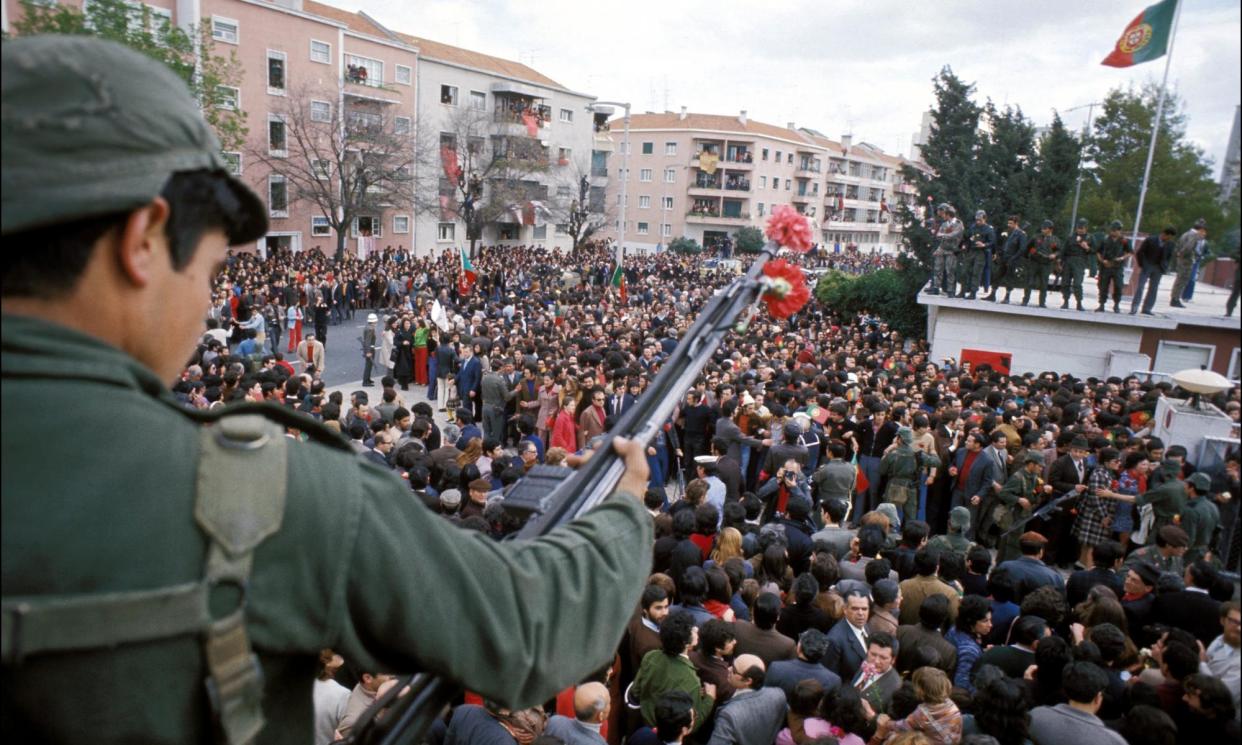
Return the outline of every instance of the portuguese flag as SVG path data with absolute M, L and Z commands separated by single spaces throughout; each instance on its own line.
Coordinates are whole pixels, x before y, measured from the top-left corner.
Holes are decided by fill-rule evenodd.
M 1169 44 L 1173 22 L 1176 13 L 1178 0 L 1164 0 L 1148 7 L 1130 22 L 1116 43 L 1115 49 L 1102 61 L 1101 65 L 1123 68 L 1157 59 L 1165 55 Z
M 621 265 L 618 264 L 611 278 L 610 282 L 611 286 L 617 289 L 623 305 L 628 304 L 628 296 L 625 276 Z
M 459 293 L 463 295 L 468 295 L 477 279 L 477 274 L 474 269 L 470 260 L 466 249 L 463 246 L 459 251 L 461 266 L 461 272 L 459 278 Z

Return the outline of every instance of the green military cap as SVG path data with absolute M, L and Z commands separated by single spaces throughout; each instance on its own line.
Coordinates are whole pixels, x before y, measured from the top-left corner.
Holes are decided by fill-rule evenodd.
M 1036 463 L 1040 465 L 1043 465 L 1045 461 L 1042 453 L 1037 451 L 1029 451 L 1025 454 L 1024 463 Z
M 1113 220 L 1110 224 L 1110 229 L 1115 230 L 1122 230 L 1123 226 L 1120 220 Z
M 1041 229 L 1050 229 L 1054 227 L 1054 224 L 1052 220 L 1045 219 L 1041 224 Z
M 1076 226 L 1082 228 L 1088 227 L 1088 220 L 1084 218 L 1079 218 L 1076 222 Z
M 912 444 L 914 440 L 914 434 L 912 429 L 908 427 L 902 427 L 898 429 L 897 436 L 904 444 Z
M 0 52 L 2 64 L 0 123 L 2 162 L 2 234 L 136 209 L 158 196 L 170 176 L 176 172 L 205 170 L 229 175 L 218 141 L 184 82 L 166 66 L 120 44 L 91 37 L 44 35 L 5 41 Z M 228 176 L 217 197 L 232 221 L 227 230 L 231 245 L 255 240 L 267 232 L 267 213 L 258 197 L 240 181 Z
M 1188 484 L 1195 488 L 1196 492 L 1201 495 L 1205 494 L 1211 489 L 1211 479 L 1205 474 L 1201 472 L 1197 472 L 1190 475 L 1186 480 Z
M 964 506 L 957 506 L 952 509 L 949 514 L 949 523 L 952 527 L 963 531 L 969 527 L 971 522 L 969 510 Z

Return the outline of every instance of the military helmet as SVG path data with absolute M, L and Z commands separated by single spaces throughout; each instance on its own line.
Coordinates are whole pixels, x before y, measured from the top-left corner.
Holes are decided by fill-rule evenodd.
M 987 213 L 983 210 L 977 210 L 975 214 L 975 219 L 978 220 L 987 218 Z
M 1088 227 L 1088 220 L 1084 218 L 1079 218 L 1076 222 L 1076 227 L 1080 228 L 1084 228 Z
M 1113 220 L 1109 226 L 1110 230 L 1122 230 L 1123 226 L 1120 220 Z
M 1041 229 L 1053 229 L 1054 225 L 1053 221 L 1049 219 L 1045 219 L 1041 224 Z

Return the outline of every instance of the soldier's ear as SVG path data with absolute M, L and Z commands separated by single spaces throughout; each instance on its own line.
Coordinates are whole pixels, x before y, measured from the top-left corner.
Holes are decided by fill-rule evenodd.
M 171 264 L 170 246 L 164 229 L 169 216 L 170 208 L 164 197 L 156 197 L 150 203 L 131 212 L 110 240 L 117 270 L 124 281 L 135 287 L 145 287 L 152 281 L 162 261 Z

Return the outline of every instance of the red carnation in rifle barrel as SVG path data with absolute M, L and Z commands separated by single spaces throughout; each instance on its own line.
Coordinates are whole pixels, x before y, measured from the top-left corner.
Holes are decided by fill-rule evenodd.
M 765 228 L 765 235 L 782 246 L 799 253 L 805 253 L 810 250 L 813 242 L 813 235 L 809 220 L 792 207 L 785 205 L 774 208 Z
M 799 311 L 810 299 L 810 291 L 806 284 L 802 268 L 779 259 L 767 262 L 762 271 L 763 279 L 766 286 L 761 298 L 767 305 L 769 314 L 778 319 L 784 319 Z

